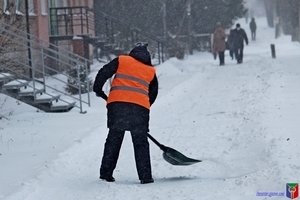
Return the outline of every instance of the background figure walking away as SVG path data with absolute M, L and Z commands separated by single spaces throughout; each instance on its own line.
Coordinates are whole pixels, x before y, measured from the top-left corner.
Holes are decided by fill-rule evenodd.
M 150 107 L 154 102 L 157 96 L 158 90 L 158 83 L 155 70 L 151 63 L 151 57 L 146 44 L 139 43 L 136 47 L 132 49 L 129 55 L 123 55 L 114 59 L 100 69 L 95 79 L 93 90 L 97 95 L 107 101 L 108 117 L 107 123 L 109 130 L 105 145 L 100 171 L 100 178 L 109 182 L 114 182 L 113 172 L 116 166 L 125 131 L 130 131 L 134 148 L 135 160 L 139 179 L 142 184 L 154 182 L 152 177 L 149 146 L 147 135 L 149 128 L 149 123 Z M 115 74 L 112 84 L 108 97 L 107 97 L 102 88 L 106 81 L 113 76 Z
M 252 40 L 256 40 L 256 30 L 257 28 L 254 16 L 251 20 L 250 24 L 249 24 L 251 32 L 251 36 Z
M 225 52 L 226 46 L 225 42 L 226 36 L 225 31 L 220 22 L 219 21 L 213 35 L 213 52 L 214 54 L 218 54 L 220 63 L 220 65 L 224 65 L 225 63 L 224 50 Z
M 238 22 L 236 25 L 236 27 L 233 32 L 234 46 L 234 51 L 235 57 L 237 61 L 238 64 L 243 62 L 243 58 L 244 42 L 248 45 L 248 38 L 246 33 L 244 29 L 243 30 Z

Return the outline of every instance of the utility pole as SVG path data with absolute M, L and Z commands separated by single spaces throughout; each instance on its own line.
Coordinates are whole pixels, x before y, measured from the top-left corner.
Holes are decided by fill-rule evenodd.
M 192 25 L 191 21 L 192 23 L 191 18 L 191 8 L 192 0 L 188 0 L 187 5 L 187 10 L 188 26 L 188 46 L 189 54 L 191 55 L 193 54 L 192 43 L 193 45 L 192 36 Z
M 33 77 L 32 64 L 31 49 L 30 38 L 31 40 L 30 35 L 30 30 L 29 17 L 29 13 L 28 0 L 25 0 L 25 7 L 26 25 L 27 39 L 27 43 L 28 59 L 28 64 L 30 68 L 29 69 L 29 76 L 32 80 Z

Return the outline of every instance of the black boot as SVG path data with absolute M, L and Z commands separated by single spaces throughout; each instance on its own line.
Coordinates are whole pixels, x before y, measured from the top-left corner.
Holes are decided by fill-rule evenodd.
M 99 178 L 108 182 L 114 182 L 115 181 L 114 177 L 110 176 L 106 177 L 104 176 L 100 176 Z
M 140 180 L 140 183 L 143 184 L 153 183 L 154 182 L 153 178 L 150 179 Z

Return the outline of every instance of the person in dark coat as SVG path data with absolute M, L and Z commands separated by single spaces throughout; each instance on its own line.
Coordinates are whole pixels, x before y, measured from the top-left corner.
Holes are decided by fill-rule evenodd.
M 234 60 L 234 30 L 232 29 L 230 29 L 230 32 L 226 42 L 227 49 L 229 50 L 229 54 L 232 60 L 233 58 Z
M 109 182 L 114 182 L 113 172 L 116 166 L 125 131 L 130 131 L 134 147 L 136 166 L 139 178 L 142 184 L 155 182 L 152 177 L 149 146 L 147 135 L 149 128 L 149 121 L 150 107 L 154 102 L 158 93 L 158 82 L 155 70 L 151 63 L 151 57 L 146 44 L 138 43 L 131 51 L 128 55 L 119 56 L 104 66 L 99 70 L 94 82 L 93 91 L 100 97 L 107 101 L 108 119 L 107 124 L 109 131 L 106 141 L 100 171 L 100 178 Z M 111 89 L 108 96 L 102 91 L 103 86 L 107 80 L 113 76 L 115 75 L 113 80 Z
M 255 18 L 252 18 L 250 24 L 249 25 L 251 32 L 251 36 L 252 40 L 256 40 L 256 32 L 257 26 L 256 25 Z
M 237 26 L 236 27 L 233 32 L 233 36 L 234 50 L 235 58 L 237 59 L 237 63 L 239 64 L 243 62 L 243 57 L 244 41 L 248 46 L 248 38 L 246 33 L 244 29 L 242 29 L 239 23 L 235 25 Z

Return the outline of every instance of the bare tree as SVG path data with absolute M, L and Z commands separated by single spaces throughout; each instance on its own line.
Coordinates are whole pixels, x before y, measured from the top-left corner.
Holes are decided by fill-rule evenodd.
M 280 27 L 282 29 L 284 34 L 287 34 L 292 35 L 292 40 L 295 41 L 300 41 L 300 1 L 298 0 L 264 0 L 268 23 L 270 27 L 274 27 L 275 25 L 276 31 L 276 37 L 278 37 L 279 33 L 277 33 L 279 30 Z
M 24 73 L 24 69 L 20 69 L 15 61 L 18 59 L 18 61 L 23 62 L 26 57 L 26 49 L 24 49 L 24 45 L 20 45 L 18 41 L 12 34 L 8 34 L 8 31 L 14 33 L 15 33 L 21 30 L 25 30 L 26 26 L 25 20 L 25 16 L 17 12 L 17 11 L 13 2 L 12 2 L 7 5 L 6 12 L 2 11 L 0 17 L 1 28 L 0 31 L 0 71 L 7 71 L 7 68 L 16 73 Z

